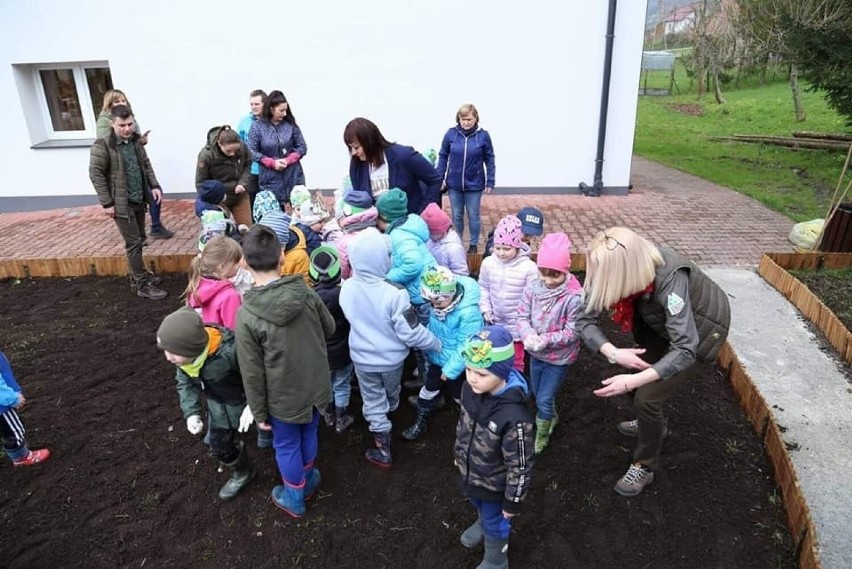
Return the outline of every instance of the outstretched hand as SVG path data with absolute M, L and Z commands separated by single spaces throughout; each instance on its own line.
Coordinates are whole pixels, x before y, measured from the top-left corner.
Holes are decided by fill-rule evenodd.
M 594 391 L 594 395 L 601 397 L 608 397 L 625 394 L 635 388 L 634 381 L 634 376 L 630 374 L 621 374 L 603 380 L 602 383 L 604 387 Z
M 647 349 L 641 348 L 619 348 L 616 354 L 616 364 L 629 369 L 643 370 L 652 366 L 650 364 L 638 356 L 645 353 Z

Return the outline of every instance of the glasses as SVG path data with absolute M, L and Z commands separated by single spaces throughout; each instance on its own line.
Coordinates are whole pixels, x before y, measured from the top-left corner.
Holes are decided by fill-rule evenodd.
M 611 251 L 616 249 L 616 247 L 621 246 L 626 252 L 627 250 L 625 245 L 613 237 L 607 235 L 605 231 L 601 232 L 604 238 L 606 248 Z

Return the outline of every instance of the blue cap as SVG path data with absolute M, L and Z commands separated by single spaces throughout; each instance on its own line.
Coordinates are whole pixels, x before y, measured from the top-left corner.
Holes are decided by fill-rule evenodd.
M 540 236 L 542 235 L 544 226 L 544 218 L 543 214 L 539 209 L 532 207 L 524 207 L 518 211 L 517 216 L 521 221 L 521 229 L 524 235 Z

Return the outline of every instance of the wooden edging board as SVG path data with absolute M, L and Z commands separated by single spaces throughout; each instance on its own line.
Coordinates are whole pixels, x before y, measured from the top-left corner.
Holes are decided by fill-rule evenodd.
M 820 569 L 821 565 L 817 551 L 814 525 L 812 520 L 779 428 L 766 402 L 737 357 L 731 345 L 726 342 L 717 359 L 717 363 L 726 370 L 742 408 L 756 432 L 762 437 L 767 455 L 773 467 L 776 480 L 783 497 L 787 518 L 787 525 L 796 546 L 798 565 L 800 569 Z M 0 278 L 55 277 L 66 277 L 90 275 L 105 276 L 126 275 L 126 259 L 122 257 L 88 257 L 67 259 L 37 259 L 0 261 Z M 145 256 L 146 265 L 152 270 L 161 273 L 174 273 L 185 272 L 193 255 L 189 254 Z M 852 266 L 852 255 L 848 255 L 850 264 L 841 264 L 844 260 L 822 255 L 822 261 L 816 258 L 803 259 L 796 255 L 781 256 L 781 262 L 796 267 L 821 266 Z M 581 253 L 572 254 L 572 271 L 581 272 L 585 270 L 585 256 Z M 468 255 L 469 266 L 472 274 L 478 273 L 482 260 L 482 255 Z M 777 264 L 766 255 L 760 266 L 766 261 Z
M 801 282 L 786 270 L 791 268 L 802 269 L 843 268 L 852 266 L 852 253 L 807 253 L 793 254 L 764 254 L 758 268 L 758 273 L 771 285 L 787 298 L 804 316 L 818 327 L 847 363 L 852 364 L 852 334 L 834 313 Z

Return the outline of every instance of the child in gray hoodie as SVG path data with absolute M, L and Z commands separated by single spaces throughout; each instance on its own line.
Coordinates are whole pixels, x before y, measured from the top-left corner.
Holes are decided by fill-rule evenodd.
M 349 244 L 349 258 L 355 276 L 343 282 L 339 302 L 350 325 L 349 347 L 363 402 L 363 414 L 374 437 L 375 448 L 366 450 L 367 460 L 382 468 L 389 468 L 391 464 L 390 440 L 391 422 L 386 415 L 398 407 L 400 395 L 403 364 L 410 348 L 440 351 L 442 343 L 419 322 L 417 314 L 404 287 L 386 280 L 386 276 L 391 267 L 390 239 L 373 228 L 367 228 Z

